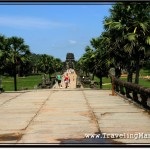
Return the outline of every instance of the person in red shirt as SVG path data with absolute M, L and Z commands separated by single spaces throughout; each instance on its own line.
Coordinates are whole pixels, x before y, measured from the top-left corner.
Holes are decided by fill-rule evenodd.
M 64 78 L 65 86 L 65 88 L 68 88 L 68 84 L 70 83 L 70 78 L 68 74 L 67 72 Z

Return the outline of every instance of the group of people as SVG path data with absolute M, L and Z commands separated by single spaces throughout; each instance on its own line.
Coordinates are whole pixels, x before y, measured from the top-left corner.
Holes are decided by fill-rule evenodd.
M 67 72 L 64 76 L 63 76 L 60 74 L 60 71 L 56 77 L 58 84 L 59 88 L 62 88 L 62 83 L 61 85 L 62 77 L 64 78 L 65 85 L 65 88 L 68 88 L 68 84 L 70 83 L 70 78 Z

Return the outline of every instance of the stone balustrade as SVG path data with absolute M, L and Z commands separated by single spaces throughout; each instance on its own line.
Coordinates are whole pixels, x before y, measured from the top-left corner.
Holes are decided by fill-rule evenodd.
M 114 90 L 114 91 L 119 93 L 127 97 L 128 98 L 129 98 L 143 106 L 145 108 L 146 108 L 150 109 L 150 105 L 149 107 L 148 102 L 150 99 L 150 88 L 148 88 L 141 86 L 137 84 L 132 83 L 123 81 L 116 78 L 112 76 L 110 76 L 112 80 L 112 86 L 113 84 L 112 88 L 113 86 L 112 90 Z

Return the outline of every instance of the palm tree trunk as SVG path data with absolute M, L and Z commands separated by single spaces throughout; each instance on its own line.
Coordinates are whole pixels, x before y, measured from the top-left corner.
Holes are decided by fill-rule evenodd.
M 116 78 L 120 78 L 121 74 L 121 68 L 117 68 L 119 67 L 115 68 L 115 76 Z
M 128 74 L 127 81 L 132 83 L 132 72 L 129 72 Z
M 88 72 L 86 70 L 86 76 L 88 76 Z
M 130 66 L 129 65 L 127 70 L 128 70 L 127 82 L 131 82 L 132 84 L 132 76 L 133 74 Z
M 16 70 L 16 64 L 14 64 L 14 90 L 17 91 L 17 83 Z
M 100 77 L 100 89 L 102 89 L 102 75 L 100 75 L 99 79 Z
M 93 71 L 92 80 L 94 80 L 95 72 L 96 71 Z
M 136 71 L 135 80 L 135 84 L 139 84 L 139 75 L 140 69 L 139 60 L 139 56 L 136 61 Z
M 48 72 L 49 76 L 49 80 L 51 81 L 51 78 L 50 71 Z

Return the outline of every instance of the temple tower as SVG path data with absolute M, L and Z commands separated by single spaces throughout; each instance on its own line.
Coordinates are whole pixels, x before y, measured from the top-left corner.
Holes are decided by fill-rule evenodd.
M 65 63 L 66 69 L 72 68 L 73 70 L 74 68 L 75 63 L 74 54 L 72 53 L 67 53 L 66 55 L 66 59 Z

